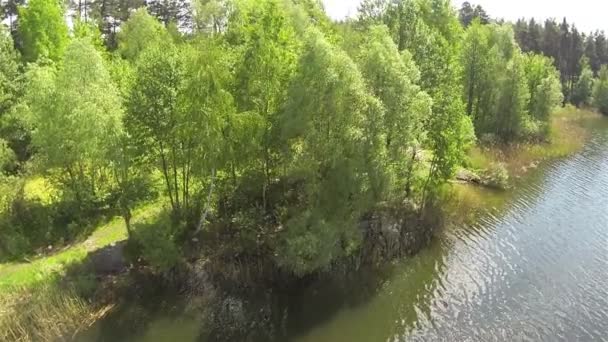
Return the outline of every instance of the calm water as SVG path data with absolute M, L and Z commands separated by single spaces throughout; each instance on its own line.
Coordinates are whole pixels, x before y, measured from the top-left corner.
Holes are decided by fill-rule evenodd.
M 488 208 L 473 225 L 449 228 L 438 236 L 430 247 L 415 257 L 394 265 L 388 273 L 375 279 L 361 275 L 359 279 L 331 282 L 308 289 L 296 297 L 283 297 L 283 319 L 277 341 L 317 342 L 396 341 L 508 341 L 512 340 L 549 341 L 608 341 L 608 129 L 598 129 L 583 151 L 567 159 L 549 164 L 530 177 L 512 193 L 501 208 Z M 201 325 L 193 315 L 171 314 L 165 311 L 149 316 L 147 324 L 132 334 L 114 334 L 110 322 L 86 339 L 100 341 L 206 341 L 201 337 Z M 252 334 L 251 340 L 269 340 Z

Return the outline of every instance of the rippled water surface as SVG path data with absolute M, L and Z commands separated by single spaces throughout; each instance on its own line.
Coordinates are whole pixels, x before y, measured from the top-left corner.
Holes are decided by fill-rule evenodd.
M 440 234 L 430 247 L 415 257 L 394 266 L 389 276 L 378 282 L 361 280 L 345 284 L 328 284 L 307 290 L 296 298 L 290 298 L 281 340 L 304 342 L 409 341 L 507 341 L 511 340 L 552 341 L 608 341 L 608 129 L 598 129 L 583 151 L 567 159 L 549 164 L 521 183 L 501 209 L 489 208 L 473 225 L 453 227 Z M 154 341 L 178 341 L 197 340 L 196 322 L 164 318 L 152 323 L 145 333 L 127 340 Z

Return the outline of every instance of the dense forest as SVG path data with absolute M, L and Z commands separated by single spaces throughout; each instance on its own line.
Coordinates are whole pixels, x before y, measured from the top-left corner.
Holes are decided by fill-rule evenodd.
M 60 246 L 85 237 L 105 217 L 122 216 L 128 231 L 133 253 L 164 271 L 196 253 L 222 260 L 265 264 L 300 277 L 315 273 L 359 253 L 367 238 L 359 223 L 384 208 L 401 208 L 417 218 L 412 224 L 423 224 L 432 218 L 455 171 L 467 162 L 465 153 L 475 144 L 545 143 L 551 139 L 551 113 L 568 101 L 578 106 L 593 106 L 608 115 L 608 44 L 602 31 L 585 36 L 569 23 L 522 21 L 512 24 L 494 20 L 480 7 L 466 3 L 458 12 L 448 0 L 363 0 L 358 17 L 334 23 L 316 0 L 156 0 L 82 0 L 65 3 L 59 0 L 2 1 L 5 27 L 0 27 L 0 157 L 1 175 L 0 258 L 16 261 L 50 245 Z M 164 203 L 165 213 L 151 222 L 132 223 L 133 210 L 146 201 Z M 42 176 L 48 185 L 45 198 L 28 196 L 29 179 Z

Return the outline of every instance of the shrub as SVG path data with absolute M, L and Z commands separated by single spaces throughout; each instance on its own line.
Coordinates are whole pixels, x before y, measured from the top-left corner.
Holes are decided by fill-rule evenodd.
M 181 254 L 179 249 L 175 242 L 175 234 L 177 230 L 167 217 L 160 220 L 161 221 L 150 223 L 141 223 L 134 226 L 134 234 L 131 248 L 134 249 L 135 256 L 139 256 L 152 266 L 163 272 L 167 271 L 177 265 L 181 259 Z
M 487 186 L 499 189 L 504 189 L 508 188 L 509 184 L 509 175 L 508 171 L 503 163 L 492 163 L 484 175 L 484 184 Z

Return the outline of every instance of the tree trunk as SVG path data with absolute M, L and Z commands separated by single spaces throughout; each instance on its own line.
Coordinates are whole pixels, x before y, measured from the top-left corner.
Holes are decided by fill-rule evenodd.
M 131 212 L 127 207 L 123 208 L 123 212 L 122 215 L 125 222 L 125 224 L 128 235 L 129 240 L 133 237 L 133 233 L 131 225 L 131 222 L 132 216 Z
M 168 192 L 170 199 L 171 206 L 174 212 L 175 211 L 176 211 L 175 203 L 173 197 L 173 195 L 171 187 L 171 182 L 169 178 L 168 169 L 168 168 L 164 151 L 163 143 L 159 142 L 161 157 L 163 173 L 165 180 Z
M 205 221 L 210 209 L 211 199 L 214 189 L 214 185 L 216 176 L 216 172 L 215 167 L 212 171 L 212 175 L 211 182 L 206 202 L 205 207 L 202 213 L 196 230 L 194 233 L 194 236 L 198 234 L 203 230 Z

